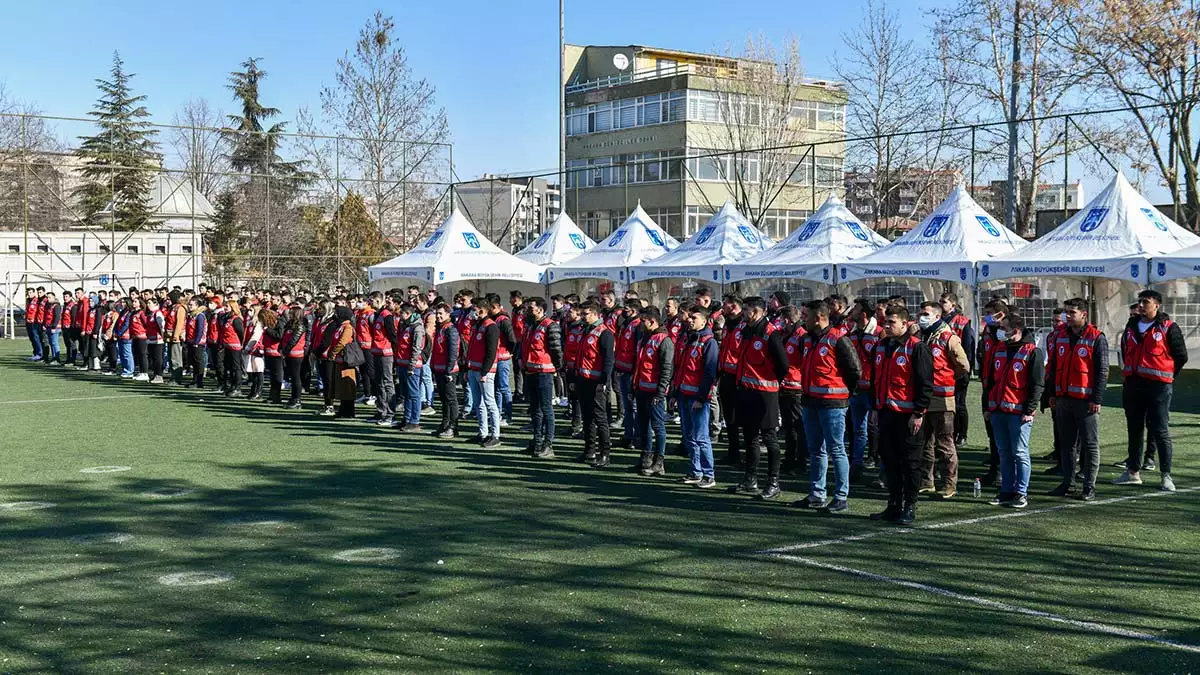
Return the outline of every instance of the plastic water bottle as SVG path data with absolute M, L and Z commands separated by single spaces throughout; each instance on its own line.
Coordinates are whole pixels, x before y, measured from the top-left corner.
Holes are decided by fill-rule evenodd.
M 980 499 L 982 492 L 982 488 L 981 479 L 978 477 L 974 479 L 973 488 L 973 495 L 975 499 Z

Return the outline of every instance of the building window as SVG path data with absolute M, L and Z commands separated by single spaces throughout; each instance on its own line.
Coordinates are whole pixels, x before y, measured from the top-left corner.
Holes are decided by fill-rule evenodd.
M 18 245 L 8 245 L 8 252 L 11 253 L 20 253 L 20 246 Z
M 72 245 L 69 247 L 70 253 L 82 253 L 82 246 L 78 245 Z
M 166 254 L 167 250 L 165 245 L 155 245 L 154 250 L 155 254 Z
M 127 248 L 127 253 L 131 254 L 135 254 L 139 253 L 139 247 L 135 245 L 129 245 Z
M 645 126 L 668 122 L 682 121 L 686 118 L 687 104 L 687 93 L 684 89 L 661 94 L 623 99 L 573 108 L 567 111 L 567 135 L 572 136 Z
M 185 254 L 190 254 L 194 251 L 193 250 L 192 246 L 188 245 L 185 245 L 181 247 L 181 252 Z

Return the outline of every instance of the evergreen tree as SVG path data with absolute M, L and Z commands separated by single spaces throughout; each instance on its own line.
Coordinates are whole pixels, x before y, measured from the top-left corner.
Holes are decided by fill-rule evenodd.
M 115 52 L 109 80 L 95 80 L 102 94 L 90 114 L 101 131 L 95 136 L 81 137 L 81 146 L 75 153 L 86 161 L 81 171 L 84 183 L 73 191 L 85 217 L 93 224 L 133 230 L 146 226 L 153 212 L 153 205 L 148 203 L 154 172 L 158 165 L 157 144 L 154 139 L 157 132 L 148 120 L 150 114 L 142 103 L 147 97 L 133 94 L 130 84 L 133 74 L 126 72 L 119 54 Z
M 346 194 L 332 219 L 325 219 L 317 227 L 315 234 L 316 255 L 326 258 L 337 258 L 352 271 L 383 261 L 386 254 L 386 244 L 379 226 L 370 214 L 362 196 L 351 189 Z
M 266 71 L 259 69 L 257 58 L 249 58 L 241 64 L 243 70 L 230 73 L 228 88 L 234 93 L 234 100 L 242 106 L 242 114 L 228 116 L 231 128 L 227 133 L 232 149 L 229 159 L 233 169 L 256 176 L 272 176 L 272 178 L 303 179 L 303 163 L 284 161 L 278 151 L 280 136 L 286 129 L 286 122 L 279 121 L 264 129 L 264 123 L 282 114 L 279 109 L 263 105 L 259 99 L 259 85 L 266 76 Z
M 236 197 L 232 191 L 226 190 L 220 193 L 215 200 L 212 221 L 212 228 L 205 237 L 208 244 L 208 256 L 206 272 L 213 273 L 219 265 L 224 270 L 241 272 L 242 261 L 246 253 L 242 239 L 242 233 L 237 220 Z

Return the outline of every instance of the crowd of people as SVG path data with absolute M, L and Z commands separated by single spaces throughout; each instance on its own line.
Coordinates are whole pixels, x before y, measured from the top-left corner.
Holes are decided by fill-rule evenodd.
M 902 295 L 874 301 L 836 295 L 795 306 L 782 290 L 766 298 L 725 295 L 717 305 L 709 289 L 700 286 L 690 299 L 669 298 L 660 310 L 633 293 L 534 297 L 459 292 L 448 302 L 434 290 L 409 289 L 361 294 L 200 287 L 63 293 L 29 288 L 25 313 L 33 360 L 157 384 L 203 389 L 208 382 L 227 396 L 300 409 L 304 394 L 322 396 L 318 415 L 356 418 L 356 403 L 368 406 L 373 424 L 450 440 L 474 423 L 473 443 L 495 448 L 513 419 L 514 400 L 529 405 L 530 456 L 552 459 L 559 417 L 584 447 L 576 459 L 598 469 L 611 465 L 613 445 L 641 450 L 635 470 L 646 476 L 664 476 L 669 421 L 680 425 L 678 451 L 690 459 L 683 483 L 713 489 L 718 462 L 743 473 L 729 491 L 769 501 L 781 496 L 780 475 L 808 476 L 808 494 L 793 505 L 834 514 L 846 513 L 852 483 L 869 482 L 888 491 L 887 506 L 870 518 L 911 525 L 921 495 L 952 500 L 959 488 L 958 451 L 965 445 L 971 416 L 967 390 L 977 378 L 983 389 L 981 412 L 989 441 L 988 468 L 980 483 L 999 488 L 991 504 L 1018 509 L 1027 507 L 1031 470 L 1030 431 L 1038 413 L 1049 409 L 1054 431 L 1053 468 L 1063 479 L 1049 495 L 1094 500 L 1100 463 L 1098 421 L 1108 384 L 1108 342 L 1089 318 L 1088 302 L 1078 298 L 1064 302 L 1056 325 L 1040 344 L 1020 311 L 1002 296 L 986 302 L 978 335 L 952 292 L 910 308 Z M 1173 380 L 1188 359 L 1182 333 L 1162 309 L 1158 292 L 1142 291 L 1120 338 L 1128 451 L 1118 485 L 1141 484 L 1144 472 L 1159 470 L 1161 490 L 1174 491 L 1169 411 Z M 724 453 L 714 458 L 714 444 L 724 444 Z

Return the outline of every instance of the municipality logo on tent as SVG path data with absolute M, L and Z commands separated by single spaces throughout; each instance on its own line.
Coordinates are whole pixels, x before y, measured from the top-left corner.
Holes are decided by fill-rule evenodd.
M 1130 275 L 1132 279 L 1138 279 L 1140 272 L 1140 266 L 1136 263 L 1130 265 Z
M 533 247 L 535 249 L 540 249 L 549 239 L 552 233 L 548 232 L 544 232 L 538 239 L 535 243 Z
M 847 228 L 856 238 L 864 242 L 869 241 L 869 237 L 858 223 L 853 221 L 844 221 Z
M 981 275 L 986 279 L 990 274 L 990 265 L 986 263 L 981 265 Z M 966 273 L 966 268 L 960 268 L 960 275 L 965 281 Z
M 738 230 L 745 241 L 752 245 L 755 245 L 759 243 L 759 238 L 751 229 L 751 228 L 745 225 L 739 225 Z
M 986 232 L 992 236 L 997 238 L 1001 236 L 1001 232 L 991 221 L 986 215 L 977 215 L 976 218 Z
M 577 249 L 583 250 L 587 247 L 581 235 L 574 233 L 570 233 L 569 238 L 572 243 Z
M 1096 230 L 1100 225 L 1109 211 L 1107 208 L 1094 208 L 1089 211 L 1080 226 L 1080 231 L 1085 233 Z
M 715 227 L 709 226 L 703 229 L 696 241 L 696 245 L 702 245 L 708 241 L 711 237 L 715 230 Z
M 425 248 L 430 248 L 439 240 L 443 233 L 441 230 L 436 230 L 438 231 L 433 232 L 427 241 L 424 245 Z
M 922 233 L 922 237 L 931 238 L 937 236 L 939 232 L 943 229 L 945 225 L 948 221 L 949 217 L 945 215 L 940 215 L 931 219 Z
M 618 229 L 610 238 L 609 243 L 609 247 L 616 247 L 622 240 L 626 232 L 626 229 Z
M 1153 210 L 1144 207 L 1140 210 L 1147 216 L 1157 229 L 1163 232 L 1167 232 L 1168 228 L 1165 223 L 1163 223 L 1161 219 L 1157 217 Z
M 798 241 L 806 241 L 814 235 L 819 226 L 820 222 L 819 220 L 809 220 L 804 224 L 803 229 L 798 237 Z
M 656 232 L 647 226 L 643 225 L 644 229 L 646 233 L 655 245 L 661 248 L 665 248 L 665 244 L 657 232 Z
M 824 280 L 827 281 L 829 280 L 829 269 L 825 267 L 822 271 Z
M 463 235 L 465 241 L 468 247 L 475 249 L 480 248 L 480 243 L 478 237 L 473 233 L 468 232 L 464 232 Z
M 965 281 L 967 278 L 967 267 L 960 267 L 959 274 L 960 280 Z M 987 269 L 987 265 L 984 265 L 984 268 Z M 986 277 L 986 272 L 985 275 Z
M 1165 263 L 1157 263 L 1157 270 L 1158 276 L 1162 277 L 1166 276 L 1166 267 Z

